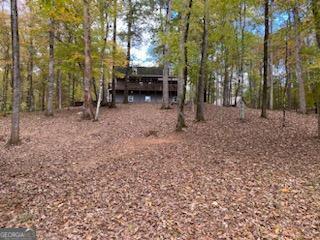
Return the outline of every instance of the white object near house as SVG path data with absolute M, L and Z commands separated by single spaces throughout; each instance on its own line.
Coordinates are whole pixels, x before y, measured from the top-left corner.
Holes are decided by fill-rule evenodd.
M 134 96 L 130 95 L 128 97 L 128 102 L 132 103 L 133 101 L 134 103 Z
M 151 96 L 145 96 L 145 102 L 151 102 Z

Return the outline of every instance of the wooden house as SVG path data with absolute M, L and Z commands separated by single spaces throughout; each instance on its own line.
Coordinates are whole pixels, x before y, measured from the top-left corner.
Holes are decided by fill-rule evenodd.
M 163 78 L 163 68 L 159 67 L 131 67 L 129 72 L 128 93 L 128 98 L 129 102 L 136 103 L 151 102 L 156 103 L 160 103 L 162 100 Z M 116 68 L 117 74 L 122 76 L 116 78 L 116 102 L 122 103 L 124 99 L 125 79 L 126 68 Z M 175 102 L 177 95 L 177 78 L 174 77 L 171 71 L 169 71 L 169 97 L 171 102 Z M 110 89 L 109 89 L 111 94 L 111 87 Z

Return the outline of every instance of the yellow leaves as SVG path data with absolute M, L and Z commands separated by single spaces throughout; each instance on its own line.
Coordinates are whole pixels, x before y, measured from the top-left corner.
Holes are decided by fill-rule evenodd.
M 283 193 L 289 193 L 290 191 L 290 189 L 285 187 L 284 189 L 283 187 L 280 191 Z
M 281 233 L 282 229 L 280 225 L 276 225 L 274 229 L 274 233 L 277 235 L 279 235 Z
M 309 69 L 313 70 L 318 69 L 320 69 L 320 57 L 316 58 L 314 62 L 312 62 L 314 63 L 309 65 Z
M 145 198 L 145 205 L 148 207 L 152 207 L 152 202 L 150 198 Z

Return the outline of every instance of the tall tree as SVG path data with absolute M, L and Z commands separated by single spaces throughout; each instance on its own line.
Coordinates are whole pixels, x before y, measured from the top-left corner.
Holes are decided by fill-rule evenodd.
M 163 86 L 162 93 L 163 91 L 162 107 L 160 108 L 164 109 L 168 109 L 170 108 L 169 103 L 169 63 L 168 59 L 169 53 L 169 48 L 168 39 L 166 38 L 164 46 L 164 58 L 163 77 Z M 165 36 L 168 37 L 168 35 L 170 28 L 171 14 L 172 0 L 168 0 L 167 3 L 166 22 L 165 21 L 164 32 Z
M 110 107 L 113 108 L 117 107 L 116 106 L 116 84 L 115 67 L 116 52 L 117 36 L 117 13 L 118 9 L 117 7 L 118 5 L 117 0 L 113 0 L 113 36 L 112 55 L 112 98 Z
M 124 103 L 128 103 L 128 85 L 130 76 L 130 72 L 131 50 L 131 44 L 132 30 L 133 12 L 132 0 L 128 0 L 128 4 L 127 23 L 127 62 L 125 79 L 124 94 L 123 104 Z
M 105 16 L 105 35 L 103 39 L 103 46 L 101 50 L 100 69 L 99 91 L 97 102 L 97 106 L 95 116 L 95 121 L 97 121 L 99 116 L 99 111 L 103 95 L 103 89 L 105 74 L 105 62 L 104 64 L 105 59 L 107 42 L 109 31 L 108 17 L 108 13 L 106 11 Z
M 9 139 L 8 144 L 13 145 L 18 144 L 20 140 L 19 136 L 20 124 L 20 49 L 18 20 L 18 16 L 17 1 L 15 0 L 11 0 L 11 27 L 12 49 L 12 62 L 13 66 L 12 70 L 13 92 L 12 120 L 11 125 L 11 134 Z
M 270 20 L 269 26 L 270 30 L 269 41 L 269 73 L 268 77 L 269 77 L 270 88 L 270 92 L 269 107 L 272 110 L 274 107 L 274 88 L 273 69 L 273 55 L 272 42 L 273 24 L 273 1 L 275 0 L 271 0 L 270 7 L 270 13 L 269 22 Z
M 4 67 L 3 78 L 3 87 L 2 96 L 3 102 L 1 108 L 1 110 L 3 113 L 5 117 L 7 113 L 7 106 L 9 82 L 9 75 L 11 67 L 10 62 L 9 64 L 10 59 L 9 46 L 6 46 L 4 56 L 5 54 L 4 58 L 7 62 Z
M 229 106 L 230 102 L 230 96 L 229 98 L 230 91 L 229 74 L 228 56 L 228 51 L 227 47 L 224 47 L 224 72 L 223 89 L 223 106 Z
M 320 50 L 320 0 L 312 0 L 312 7 L 314 18 L 316 33 L 317 42 L 319 50 Z M 318 93 L 317 100 L 317 104 L 318 122 L 318 138 L 320 138 L 320 93 Z
M 190 20 L 191 12 L 193 1 L 194 0 L 189 0 L 189 2 L 186 15 L 183 8 L 182 12 L 181 21 L 181 33 L 182 41 L 180 41 L 180 61 L 182 66 L 181 69 L 181 73 L 178 75 L 182 78 L 181 82 L 183 82 L 182 91 L 180 98 L 179 96 L 178 117 L 176 127 L 176 131 L 182 131 L 183 128 L 186 127 L 184 112 L 185 99 L 186 95 L 186 89 L 188 74 L 188 51 L 187 44 L 189 32 Z
M 289 13 L 286 27 L 285 44 L 285 75 L 286 79 L 284 92 L 283 95 L 283 101 L 282 105 L 283 109 L 283 127 L 285 126 L 286 118 L 286 108 L 291 105 L 289 105 L 290 101 L 290 79 L 289 60 L 289 34 L 290 16 L 290 11 Z
M 34 51 L 33 40 L 31 36 L 30 37 L 30 43 L 28 51 L 29 55 L 28 66 L 28 72 L 27 79 L 29 84 L 28 95 L 27 101 L 28 111 L 32 112 L 34 109 L 34 99 L 33 80 L 33 73 L 34 63 L 34 59 L 33 54 L 34 56 Z
M 295 0 L 295 3 L 293 8 L 294 22 L 294 28 L 295 48 L 295 52 L 294 50 L 295 56 L 296 68 L 295 68 L 297 80 L 298 81 L 299 99 L 299 112 L 305 114 L 306 112 L 306 104 L 305 89 L 305 85 L 302 73 L 302 68 L 301 55 L 300 50 L 301 52 L 301 44 L 302 46 L 300 31 L 300 23 L 299 10 L 299 6 L 297 2 L 297 0 Z
M 269 53 L 268 49 L 269 35 L 269 0 L 265 0 L 264 3 L 264 17 L 265 27 L 264 46 L 264 58 L 263 65 L 264 63 L 263 76 L 263 83 L 262 102 L 262 108 L 261 117 L 266 118 L 267 118 L 267 101 L 268 95 L 267 97 L 268 91 L 268 64 L 269 66 L 268 57 Z
M 57 95 L 58 105 L 58 109 L 61 110 L 62 108 L 62 73 L 61 69 L 58 69 L 57 72 Z
M 244 64 L 245 44 L 245 38 L 246 18 L 246 11 L 247 7 L 245 2 L 243 2 L 241 3 L 240 14 L 241 37 L 240 64 L 240 71 L 239 78 L 241 79 L 239 89 L 240 87 L 240 119 L 244 121 L 245 115 L 244 96 L 243 97 L 244 89 Z
M 51 18 L 50 17 L 49 32 L 49 61 L 48 86 L 48 90 L 47 109 L 46 116 L 53 116 L 53 104 L 54 86 L 54 63 L 55 59 L 54 54 L 55 34 L 55 24 L 53 19 Z
M 205 120 L 204 113 L 204 87 L 206 75 L 207 62 L 208 42 L 208 0 L 204 0 L 204 5 L 203 3 L 204 8 L 203 27 L 202 39 L 201 56 L 201 61 L 200 66 L 199 77 L 197 87 L 197 104 L 196 117 L 196 121 L 203 121 Z
M 90 7 L 90 0 L 83 0 L 83 8 L 84 20 L 83 24 L 84 32 L 84 54 L 85 58 L 84 63 L 84 96 L 83 111 L 82 118 L 85 119 L 89 120 L 93 118 L 94 117 L 92 101 L 91 92 L 92 70 L 91 48 L 91 34 L 90 27 L 91 29 Z

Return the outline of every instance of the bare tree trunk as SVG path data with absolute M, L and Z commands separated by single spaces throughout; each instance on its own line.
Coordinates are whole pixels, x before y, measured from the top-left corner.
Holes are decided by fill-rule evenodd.
M 291 79 L 291 72 L 290 68 L 289 59 L 285 59 L 287 60 L 286 68 L 287 74 L 287 82 L 288 80 L 286 95 L 287 93 L 287 109 L 291 109 L 292 107 L 291 87 L 292 86 Z M 288 30 L 286 34 L 287 34 L 286 39 L 286 43 L 289 47 L 289 41 L 290 35 L 289 28 L 291 24 L 290 10 L 288 10 L 288 17 L 289 15 L 287 22 L 287 28 Z M 288 57 L 292 54 L 291 53 L 288 46 L 287 53 L 287 57 L 290 58 Z
M 8 94 L 9 80 L 9 76 L 10 68 L 11 68 L 9 64 L 6 64 L 4 69 L 3 78 L 3 94 L 2 92 L 3 99 L 3 103 L 1 107 L 1 111 L 2 111 L 4 116 L 6 116 L 7 112 L 7 102 Z
M 100 75 L 99 88 L 99 95 L 98 95 L 96 111 L 95 116 L 95 121 L 98 121 L 100 106 L 102 100 L 103 90 L 104 81 L 105 75 L 105 67 L 104 65 L 105 53 L 107 41 L 109 30 L 108 19 L 108 15 L 106 12 L 105 16 L 106 26 L 105 33 L 102 50 L 101 51 L 101 57 L 100 61 L 101 61 L 100 71 L 101 77 Z
M 67 74 L 68 78 L 68 107 L 72 105 L 72 74 L 70 72 Z
M 233 86 L 232 87 L 233 83 L 233 75 L 234 67 L 232 64 L 231 68 L 230 77 L 229 83 L 228 98 L 229 100 L 228 101 L 230 106 L 232 103 L 232 94 L 233 96 L 232 92 Z
M 30 112 L 34 111 L 34 99 L 33 82 L 33 56 L 34 52 L 33 41 L 34 40 L 30 39 L 29 54 L 28 70 L 28 74 L 27 79 L 29 83 L 28 96 L 27 101 L 28 111 Z
M 46 95 L 46 86 L 44 82 L 42 84 L 41 102 L 41 110 L 44 111 L 45 111 L 46 105 L 45 107 Z
M 85 48 L 84 53 L 85 57 L 84 72 L 84 98 L 83 113 L 82 118 L 85 119 L 89 120 L 93 118 L 94 116 L 92 103 L 91 90 L 92 73 L 91 52 L 91 35 L 90 31 L 91 25 L 90 13 L 89 6 L 90 8 L 89 1 L 91 0 L 83 0 L 84 14 L 84 24 L 83 22 L 84 30 L 84 42 Z
M 12 112 L 11 133 L 10 138 L 8 142 L 9 145 L 14 145 L 18 144 L 20 140 L 19 136 L 20 126 L 20 69 L 20 51 L 19 34 L 18 19 L 17 0 L 11 0 L 11 27 L 12 49 L 12 61 L 13 67 L 12 71 L 13 89 L 13 99 Z
M 237 79 L 237 86 L 234 87 L 236 87 L 235 92 L 234 106 L 236 107 L 237 106 L 237 102 L 238 98 L 241 85 L 241 78 L 238 74 Z M 239 71 L 237 66 L 236 68 L 236 72 L 237 72 Z
M 131 46 L 132 28 L 133 12 L 132 1 L 130 0 L 128 0 L 128 4 L 129 6 L 127 19 L 128 23 L 127 27 L 127 63 L 125 79 L 124 94 L 124 98 L 123 103 L 126 104 L 128 103 L 128 86 L 130 75 L 130 69 L 131 51 Z
M 162 109 L 168 109 L 170 108 L 169 103 L 169 64 L 168 60 L 169 50 L 169 45 L 167 41 L 164 46 L 164 59 L 163 78 L 163 96 Z M 167 36 L 169 32 L 171 19 L 171 12 L 172 0 L 168 0 L 167 5 L 166 21 L 165 26 L 164 32 L 165 36 Z
M 285 127 L 286 119 L 286 113 L 287 103 L 286 98 L 288 95 L 288 88 L 290 79 L 289 78 L 289 65 L 288 61 L 289 57 L 289 48 L 288 44 L 289 36 L 288 37 L 289 31 L 288 32 L 289 25 L 289 21 L 291 20 L 288 20 L 287 23 L 286 40 L 285 45 L 286 43 L 285 58 L 285 70 L 286 78 L 285 87 L 283 95 L 283 121 L 282 126 Z
M 317 43 L 320 50 L 320 0 L 313 0 L 312 2 L 312 6 L 315 23 L 316 31 Z M 318 121 L 318 138 L 320 138 L 320 93 L 318 93 L 317 105 Z
M 269 34 L 269 73 L 268 78 L 269 76 L 270 89 L 270 93 L 269 106 L 270 110 L 273 110 L 274 106 L 274 89 L 273 68 L 273 57 L 272 42 L 272 38 Z M 270 33 L 271 35 L 272 34 L 273 28 L 273 4 L 271 0 L 270 9 L 270 15 L 269 19 L 270 23 Z
M 228 52 L 226 48 L 224 52 L 225 52 L 224 69 L 224 75 L 223 92 L 223 106 L 229 106 L 229 100 L 230 98 L 228 97 L 229 91 L 229 85 L 230 87 L 229 80 L 229 74 L 228 57 Z
M 180 103 L 182 100 L 184 84 L 184 68 L 182 65 L 179 69 L 179 74 L 178 72 L 179 78 L 178 76 L 177 91 L 177 97 L 178 105 L 180 105 Z M 181 66 L 184 62 L 184 50 L 185 48 L 184 43 L 184 35 L 185 34 L 181 33 L 180 42 L 179 41 L 180 58 Z M 183 31 L 185 22 L 186 15 L 183 13 L 181 18 L 180 31 Z
M 206 75 L 207 56 L 208 44 L 208 0 L 204 0 L 204 8 L 203 29 L 202 44 L 201 55 L 201 59 L 199 77 L 197 87 L 197 106 L 196 117 L 196 121 L 203 121 L 205 120 L 204 113 L 204 86 Z
M 181 20 L 182 28 L 182 35 L 183 41 L 180 42 L 181 59 L 180 59 L 183 64 L 182 73 L 180 73 L 180 77 L 183 76 L 183 81 L 182 94 L 179 98 L 178 114 L 178 118 L 176 127 L 176 131 L 182 131 L 183 128 L 186 127 L 184 112 L 185 99 L 186 95 L 187 78 L 188 74 L 188 68 L 187 45 L 189 30 L 191 12 L 193 0 L 189 0 L 189 4 L 188 8 L 187 13 L 185 16 L 184 13 Z
M 49 37 L 49 63 L 48 90 L 47 109 L 46 116 L 53 116 L 53 104 L 54 86 L 54 47 L 55 39 L 54 41 L 55 36 L 54 29 L 54 22 L 51 18 L 50 20 L 50 24 Z
M 115 108 L 116 106 L 116 85 L 115 66 L 116 50 L 116 46 L 117 40 L 116 42 L 117 32 L 117 0 L 113 0 L 114 2 L 114 9 L 113 28 L 113 37 L 112 56 L 112 95 L 112 101 L 110 106 L 111 108 Z
M 57 80 L 57 84 L 58 90 L 57 88 L 58 92 L 57 92 L 58 94 L 58 109 L 61 110 L 62 108 L 62 73 L 60 69 L 58 69 Z
M 246 21 L 246 3 L 243 3 L 243 14 L 242 21 L 241 26 L 242 24 L 241 33 L 241 48 L 240 67 L 240 75 L 241 79 L 240 90 L 240 119 L 243 120 L 244 120 L 245 116 L 245 109 L 243 97 L 244 79 L 244 53 L 245 49 L 244 42 L 245 33 Z M 242 5 L 241 7 L 241 13 L 242 11 Z M 241 17 L 241 14 L 240 15 Z
M 75 79 L 76 81 L 75 76 L 73 73 L 72 78 L 72 91 L 71 98 L 72 106 L 76 105 L 75 104 L 75 90 L 76 84 Z
M 263 83 L 262 102 L 262 108 L 261 117 L 266 118 L 267 118 L 267 106 L 268 82 L 268 57 L 269 53 L 268 49 L 269 31 L 269 0 L 265 0 L 265 27 L 264 46 L 264 60 L 263 79 Z
M 296 1 L 294 8 L 293 9 L 294 19 L 294 23 L 295 43 L 295 49 L 296 69 L 296 75 L 299 87 L 299 112 L 305 114 L 306 112 L 306 105 L 305 88 L 304 80 L 302 74 L 302 67 L 300 51 L 301 51 L 301 39 L 299 25 L 300 25 L 298 5 Z

